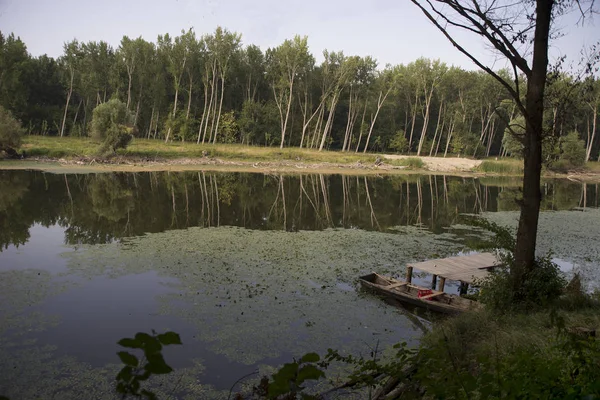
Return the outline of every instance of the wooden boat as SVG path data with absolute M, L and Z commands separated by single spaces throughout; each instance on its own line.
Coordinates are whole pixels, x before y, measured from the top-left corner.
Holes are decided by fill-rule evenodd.
M 463 312 L 480 308 L 481 306 L 478 302 L 440 291 L 433 290 L 418 286 L 408 282 L 398 280 L 380 275 L 376 273 L 372 273 L 359 278 L 361 285 L 365 288 L 373 291 L 377 293 L 415 306 L 422 307 L 434 312 L 450 314 L 458 314 Z

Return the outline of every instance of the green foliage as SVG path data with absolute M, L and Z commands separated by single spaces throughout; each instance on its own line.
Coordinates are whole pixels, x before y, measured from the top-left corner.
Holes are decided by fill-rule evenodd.
M 398 153 L 403 153 L 407 151 L 408 149 L 408 141 L 405 136 L 405 132 L 402 130 L 398 130 L 390 142 L 389 147 L 391 149 Z
M 162 350 L 163 346 L 174 345 L 181 345 L 182 343 L 178 334 L 173 332 L 166 332 L 162 334 L 158 334 L 152 330 L 152 335 L 141 332 L 136 334 L 134 338 L 123 338 L 117 343 L 124 348 L 135 350 L 143 355 L 141 359 L 130 353 L 125 351 L 116 352 L 124 366 L 116 376 L 116 391 L 124 398 L 131 396 L 152 400 L 157 399 L 156 395 L 147 389 L 142 388 L 142 384 L 150 379 L 152 375 L 168 374 L 174 370 L 166 363 L 162 354 Z
M 132 122 L 132 117 L 128 111 L 125 104 L 117 99 L 113 99 L 105 103 L 98 105 L 93 112 L 93 117 L 91 125 L 91 134 L 93 139 L 101 143 L 99 152 L 102 154 L 114 154 L 117 149 L 126 148 L 132 138 L 133 127 Z
M 585 163 L 585 158 L 586 154 L 584 141 L 579 139 L 579 135 L 577 131 L 573 131 L 566 136 L 562 138 L 560 142 L 561 146 L 561 151 L 560 160 L 563 160 L 573 167 L 582 167 Z
M 506 161 L 500 161 L 484 160 L 477 168 L 478 171 L 486 173 L 506 175 L 522 175 L 523 171 L 523 166 L 522 162 Z
M 502 266 L 494 268 L 486 278 L 476 281 L 478 289 L 478 299 L 492 310 L 499 312 L 506 312 L 512 310 L 528 310 L 545 308 L 555 303 L 562 294 L 566 285 L 566 281 L 564 275 L 552 260 L 551 254 L 536 258 L 533 268 L 525 270 L 523 276 L 517 276 L 510 271 L 516 267 L 513 255 L 516 244 L 513 233 L 508 229 L 494 223 L 481 218 L 474 218 L 466 217 L 465 220 L 471 224 L 489 231 L 493 233 L 491 240 L 481 243 L 479 248 L 495 249 Z M 515 279 L 520 279 L 516 283 Z
M 5 151 L 8 155 L 12 156 L 16 155 L 16 150 L 20 148 L 21 144 L 21 139 L 24 132 L 19 121 L 16 120 L 9 111 L 0 106 L 0 152 Z
M 217 137 L 217 141 L 223 143 L 234 143 L 238 141 L 239 133 L 239 128 L 235 118 L 234 112 L 232 110 L 231 112 L 223 113 L 220 120 L 218 136 Z
M 565 399 L 596 398 L 600 393 L 598 361 L 600 361 L 600 342 L 594 338 L 572 334 L 560 319 L 546 313 L 533 315 L 512 314 L 501 317 L 488 313 L 472 313 L 442 323 L 426 336 L 420 351 L 419 365 L 415 377 L 427 397 L 463 399 L 510 398 L 526 398 Z
M 294 399 L 298 398 L 305 399 L 316 399 L 316 397 L 303 393 L 305 382 L 318 380 L 325 377 L 322 367 L 326 364 L 319 364 L 320 356 L 315 353 L 307 353 L 299 360 L 294 360 L 294 362 L 285 364 L 273 375 L 267 389 L 266 397 L 270 399 L 279 399 L 277 398 Z
M 278 130 L 278 115 L 276 107 L 273 103 L 261 103 L 253 101 L 246 101 L 243 105 L 241 114 L 238 120 L 238 123 L 243 143 L 249 144 L 254 143 L 261 143 L 267 145 L 271 145 L 271 138 Z

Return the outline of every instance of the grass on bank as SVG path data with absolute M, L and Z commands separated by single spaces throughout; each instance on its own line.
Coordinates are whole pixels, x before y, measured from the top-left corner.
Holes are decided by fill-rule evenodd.
M 394 166 L 401 166 L 406 167 L 410 169 L 426 169 L 426 166 L 422 159 L 418 157 L 406 157 L 408 158 L 392 159 L 386 159 L 384 163 Z
M 375 162 L 377 156 L 369 153 L 369 155 L 331 151 L 320 151 L 296 148 L 284 148 L 249 146 L 237 144 L 204 144 L 173 142 L 167 143 L 157 140 L 135 138 L 125 150 L 119 150 L 118 155 L 137 157 L 152 160 L 184 158 L 197 158 L 207 156 L 233 160 L 260 161 L 294 161 L 313 162 L 354 163 L 359 162 L 371 164 Z M 25 136 L 22 148 L 29 156 L 43 156 L 53 158 L 88 157 L 97 157 L 98 144 L 89 138 L 30 136 Z
M 501 160 L 484 160 L 476 169 L 477 172 L 480 172 L 492 174 L 507 175 L 523 175 L 523 164 L 522 160 L 505 158 Z
M 323 163 L 352 164 L 361 163 L 365 165 L 373 165 L 379 156 L 375 154 L 366 154 L 351 152 L 329 151 L 320 151 L 309 149 L 302 149 L 295 147 L 281 149 L 274 147 L 264 147 L 235 144 L 204 144 L 174 142 L 166 143 L 160 140 L 146 139 L 134 139 L 126 150 L 118 150 L 118 155 L 134 157 L 153 161 L 157 160 L 185 158 L 198 158 L 206 156 L 228 160 L 262 162 L 291 161 Z M 96 157 L 98 153 L 98 144 L 89 138 L 33 136 L 25 136 L 22 148 L 29 156 L 60 158 Z M 416 157 L 410 157 L 405 159 L 393 160 L 384 160 L 385 164 L 408 167 L 410 169 L 425 169 L 425 165 L 421 159 Z

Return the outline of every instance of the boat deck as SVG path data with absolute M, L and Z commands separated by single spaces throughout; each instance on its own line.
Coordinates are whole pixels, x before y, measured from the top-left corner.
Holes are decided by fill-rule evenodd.
M 460 281 L 471 285 L 475 279 L 480 279 L 486 277 L 490 269 L 500 265 L 493 253 L 479 253 L 462 256 L 457 256 L 440 259 L 436 259 L 422 262 L 408 264 L 411 273 L 415 269 L 432 274 L 435 276 L 449 280 Z

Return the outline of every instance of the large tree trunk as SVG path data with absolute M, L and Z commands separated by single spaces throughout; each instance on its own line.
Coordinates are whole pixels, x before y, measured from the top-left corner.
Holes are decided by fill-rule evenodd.
M 511 270 L 515 289 L 519 290 L 524 274 L 535 267 L 535 253 L 538 225 L 541 196 L 540 184 L 542 157 L 542 142 L 544 103 L 544 92 L 547 74 L 549 33 L 553 2 L 548 0 L 536 0 L 536 18 L 535 33 L 533 45 L 533 61 L 530 75 L 527 85 L 526 108 L 527 115 L 526 122 L 526 134 L 524 140 L 524 174 L 522 191 L 523 195 L 514 256 L 515 262 Z

